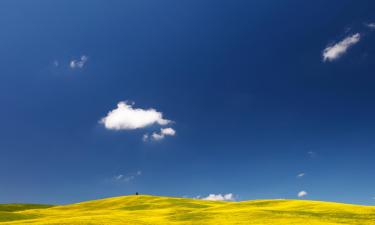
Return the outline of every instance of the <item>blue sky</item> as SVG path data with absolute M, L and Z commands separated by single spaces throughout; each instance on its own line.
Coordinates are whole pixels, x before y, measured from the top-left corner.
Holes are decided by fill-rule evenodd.
M 375 4 L 371 1 L 300 1 L 296 0 L 280 1 L 273 0 L 251 1 L 198 0 L 180 1 L 165 0 L 109 1 L 9 1 L 0 2 L 0 115 L 2 119 L 0 131 L 0 202 L 67 203 L 138 192 L 157 195 L 220 198 L 232 200 L 283 198 L 297 198 L 365 204 L 375 204 L 374 164 L 375 148 L 374 62 L 375 58 Z

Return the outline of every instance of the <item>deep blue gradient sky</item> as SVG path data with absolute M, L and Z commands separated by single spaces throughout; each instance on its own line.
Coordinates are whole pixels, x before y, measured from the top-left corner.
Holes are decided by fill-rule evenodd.
M 67 203 L 137 192 L 158 195 L 187 196 L 206 196 L 211 193 L 233 193 L 237 200 L 280 198 L 296 198 L 299 191 L 308 191 L 307 199 L 365 204 L 375 204 L 375 118 L 375 32 L 363 24 L 375 22 L 375 2 L 352 0 L 329 1 L 271 0 L 248 1 L 200 0 L 177 1 L 173 0 L 79 1 L 4 0 L 0 2 L 0 119 L 0 202 L 22 202 Z M 173 127 L 177 133 L 160 141 L 142 141 L 142 134 L 159 129 L 152 126 L 144 129 L 119 131 L 107 130 L 99 122 L 119 101 L 134 101 L 136 108 L 154 108 L 174 122 Z M 361 33 L 361 40 L 337 60 L 323 63 L 322 52 L 330 43 L 337 42 L 356 31 Z M 82 68 L 69 68 L 69 62 L 83 55 L 89 58 Z M 138 170 L 143 172 L 129 181 L 113 179 L 116 175 L 133 176 Z M 298 173 L 306 173 L 304 177 L 296 179 Z

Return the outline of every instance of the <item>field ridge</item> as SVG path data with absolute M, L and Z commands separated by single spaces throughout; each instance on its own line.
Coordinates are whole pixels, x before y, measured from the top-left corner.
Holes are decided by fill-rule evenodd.
M 31 204 L 0 204 L 0 225 L 18 225 L 22 224 L 39 225 L 121 225 L 146 225 L 169 225 L 195 224 L 199 225 L 224 224 L 252 224 L 257 225 L 278 224 L 287 225 L 291 224 L 330 225 L 348 224 L 369 225 L 375 225 L 375 207 L 340 203 L 305 200 L 286 200 L 282 199 L 268 200 L 254 200 L 237 202 L 209 201 L 196 199 L 162 196 L 140 195 L 129 195 L 88 201 L 66 205 L 56 205 L 58 206 Z

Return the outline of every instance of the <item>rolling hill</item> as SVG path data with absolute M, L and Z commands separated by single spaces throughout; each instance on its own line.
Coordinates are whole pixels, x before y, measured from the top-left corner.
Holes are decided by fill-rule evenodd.
M 316 225 L 336 225 L 340 224 L 375 225 L 375 206 L 362 206 L 336 203 L 300 200 L 262 200 L 235 202 L 208 201 L 195 199 L 141 195 L 136 195 L 110 198 L 60 206 L 25 204 L 14 204 L 0 205 L 0 225 L 18 225 L 22 224 L 37 225 L 136 225 L 179 225 L 186 224 L 209 225 L 234 224 L 248 224 L 252 225 L 275 224 L 289 225 L 293 224 Z

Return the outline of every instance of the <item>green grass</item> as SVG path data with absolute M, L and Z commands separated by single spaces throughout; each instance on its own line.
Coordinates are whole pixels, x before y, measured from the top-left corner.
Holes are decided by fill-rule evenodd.
M 193 199 L 142 195 L 138 196 L 126 196 L 97 200 L 62 206 L 23 204 L 14 204 L 0 205 L 0 225 L 18 225 L 22 224 L 37 225 L 140 225 L 214 225 L 226 224 L 231 225 L 268 225 L 295 225 L 299 224 L 314 225 L 375 225 L 375 207 L 313 201 L 295 200 L 265 200 L 234 202 L 226 202 L 208 201 Z

